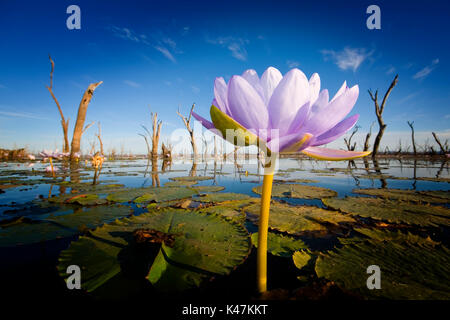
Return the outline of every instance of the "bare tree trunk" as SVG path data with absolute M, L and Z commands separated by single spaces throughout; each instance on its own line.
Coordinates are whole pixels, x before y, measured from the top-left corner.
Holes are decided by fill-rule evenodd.
M 398 75 L 396 75 L 390 86 L 387 91 L 382 101 L 381 106 L 378 103 L 378 90 L 376 90 L 375 95 L 373 95 L 371 90 L 368 90 L 369 94 L 375 105 L 375 111 L 377 118 L 379 126 L 379 131 L 375 139 L 373 149 L 372 156 L 375 157 L 378 152 L 381 140 L 387 125 L 383 122 L 382 114 L 384 110 L 385 104 L 393 88 L 394 88 L 398 81 Z
M 444 154 L 445 156 L 446 151 L 442 144 L 437 136 L 435 132 L 432 132 L 432 134 L 433 136 L 440 148 L 443 155 Z
M 218 154 L 217 149 L 216 135 L 214 135 L 214 159 L 217 159 Z
M 53 85 L 53 83 L 54 61 L 52 60 L 50 55 L 49 54 L 49 58 L 51 65 L 50 82 L 50 86 L 46 86 L 57 106 L 61 117 L 61 123 L 64 137 L 63 150 L 64 153 L 68 153 L 69 151 L 68 131 L 69 119 L 65 120 L 62 110 L 58 101 L 54 94 L 52 89 Z
M 103 157 L 104 154 L 103 143 L 102 144 L 101 133 L 101 126 L 99 121 L 98 124 L 98 134 L 96 135 L 99 141 L 100 147 L 100 153 Z
M 138 134 L 141 136 L 145 139 L 146 144 L 147 148 L 147 158 L 150 158 L 151 156 L 151 151 L 148 140 L 146 135 L 142 134 Z
M 192 148 L 193 149 L 193 153 L 194 163 L 196 160 L 198 155 L 196 143 L 194 135 L 193 127 L 192 129 L 191 124 L 192 113 L 195 106 L 195 104 L 193 104 L 190 111 L 188 118 L 184 117 L 180 112 L 178 109 L 177 113 L 183 121 L 185 125 L 185 126 L 188 131 L 190 135 Z
M 104 82 L 101 81 L 97 83 L 90 84 L 84 94 L 80 103 L 78 110 L 77 118 L 72 139 L 71 148 L 71 157 L 72 159 L 74 154 L 80 152 L 81 139 L 83 132 L 87 129 L 83 130 L 84 124 L 88 107 L 91 100 L 94 92 L 97 87 Z
M 364 144 L 364 148 L 363 151 L 368 151 L 370 146 L 369 143 L 372 132 L 372 128 L 375 123 L 376 122 L 372 122 L 371 126 L 370 127 L 369 131 L 366 136 Z
M 356 142 L 355 142 L 352 147 L 351 142 L 351 141 L 353 137 L 357 132 L 360 127 L 356 125 L 352 132 L 348 140 L 345 138 L 344 137 L 344 141 L 347 147 L 348 151 L 354 151 L 356 148 Z
M 158 121 L 157 117 L 157 113 L 153 114 L 152 112 L 151 114 L 153 123 L 152 128 L 153 129 L 152 136 L 152 158 L 157 158 L 158 156 L 158 147 L 162 122 L 161 120 Z
M 414 156 L 418 155 L 417 154 L 415 142 L 414 129 L 413 124 L 414 126 L 414 121 L 410 122 L 411 121 L 407 121 L 407 123 L 411 129 L 412 133 L 411 132 L 412 136 L 412 143 Z

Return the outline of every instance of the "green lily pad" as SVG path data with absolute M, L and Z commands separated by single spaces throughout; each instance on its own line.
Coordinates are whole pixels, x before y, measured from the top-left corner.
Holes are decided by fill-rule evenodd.
M 245 194 L 235 193 L 211 193 L 213 194 L 208 194 L 204 196 L 199 197 L 195 199 L 201 202 L 221 203 L 222 202 L 240 200 L 247 200 L 251 199 L 251 197 Z
M 109 201 L 122 203 L 123 202 L 129 202 L 133 201 L 136 203 L 140 203 L 154 201 L 158 202 L 174 200 L 186 198 L 198 193 L 195 190 L 183 187 L 162 187 L 158 188 L 150 187 L 148 188 L 132 188 L 109 194 L 106 199 Z
M 450 225 L 450 209 L 442 207 L 404 202 L 377 198 L 361 197 L 347 197 L 343 199 L 331 198 L 321 200 L 325 205 L 333 209 L 348 213 L 352 215 L 357 215 L 363 217 L 387 221 L 393 223 L 403 223 L 424 226 Z
M 392 241 L 401 243 L 405 243 L 413 244 L 421 246 L 428 245 L 435 246 L 439 244 L 439 242 L 433 241 L 429 236 L 425 238 L 411 233 L 410 232 L 404 233 L 399 230 L 395 231 L 389 231 L 376 229 L 362 228 L 356 228 L 353 230 L 365 236 L 365 238 L 361 237 L 347 238 L 339 238 L 340 242 L 344 244 L 356 242 L 366 241 L 368 237 L 372 241 Z
M 0 227 L 0 247 L 6 247 L 15 246 L 19 244 L 23 245 L 60 238 L 72 236 L 79 233 L 84 228 L 92 228 L 107 222 L 130 215 L 132 211 L 129 207 L 117 207 L 101 206 L 103 207 L 81 208 L 74 210 L 56 211 L 44 220 L 24 221 L 21 223 Z
M 321 255 L 317 259 L 315 269 L 318 276 L 331 280 L 347 290 L 356 291 L 364 297 L 374 298 L 403 299 L 442 299 L 446 300 L 450 299 L 450 252 L 445 246 L 418 246 L 407 243 L 387 242 L 374 243 L 365 241 L 346 245 L 340 248 Z M 381 290 L 369 290 L 366 284 L 368 277 L 367 268 L 372 265 L 380 266 L 381 276 Z
M 295 251 L 302 249 L 306 249 L 307 245 L 301 240 L 293 237 L 281 235 L 269 231 L 268 236 L 267 251 L 276 256 L 285 257 L 290 258 Z M 252 244 L 256 247 L 258 247 L 258 233 L 253 233 L 251 236 Z
M 297 184 L 274 184 L 272 190 L 272 196 L 275 197 L 300 198 L 307 199 L 319 199 L 327 197 L 333 197 L 337 196 L 337 192 L 330 189 L 319 187 L 313 186 L 309 186 Z M 252 189 L 252 191 L 260 195 L 262 191 L 262 186 L 257 186 Z
M 225 187 L 221 186 L 195 186 L 190 188 L 194 190 L 198 193 L 208 193 L 217 192 L 221 191 L 225 189 Z
M 163 242 L 159 251 L 150 268 L 147 277 L 152 284 L 157 288 L 164 291 L 176 291 L 198 286 L 205 280 L 215 276 L 229 274 L 233 269 L 247 258 L 250 248 L 250 238 L 244 227 L 239 224 L 229 222 L 217 216 L 204 214 L 189 210 L 171 209 L 166 209 L 159 212 L 152 212 L 119 220 L 99 228 L 87 236 L 82 236 L 76 241 L 72 242 L 69 248 L 61 253 L 58 269 L 62 277 L 67 277 L 66 271 L 67 265 L 76 264 L 84 270 L 82 286 L 86 291 L 93 291 L 124 271 L 123 269 L 127 262 L 123 260 L 124 252 L 133 255 L 132 247 L 136 244 L 132 233 L 138 229 L 147 229 L 156 230 L 175 239 L 171 245 Z M 131 257 L 130 260 L 134 261 L 140 257 Z
M 408 201 L 420 202 L 441 203 L 450 202 L 450 192 L 446 191 L 420 191 L 397 189 L 390 189 L 385 188 L 381 189 L 356 189 L 351 192 L 367 195 L 378 196 L 384 198 L 397 200 Z
M 326 229 L 323 223 L 337 224 L 343 222 L 356 222 L 352 217 L 340 214 L 339 212 L 327 210 L 312 206 L 289 206 L 291 205 L 276 202 L 272 202 L 271 205 L 269 219 L 269 228 L 283 232 L 286 232 L 295 235 L 299 235 L 306 231 L 325 231 Z M 258 222 L 260 211 L 260 205 L 255 204 L 244 208 L 248 215 L 246 216 L 253 222 Z
M 171 187 L 184 186 L 189 187 L 198 183 L 198 180 L 193 181 L 189 181 L 177 180 L 175 181 L 169 181 L 164 184 L 165 187 Z
M 293 261 L 295 265 L 298 269 L 301 269 L 305 267 L 311 259 L 311 255 L 309 251 L 296 251 L 292 256 Z

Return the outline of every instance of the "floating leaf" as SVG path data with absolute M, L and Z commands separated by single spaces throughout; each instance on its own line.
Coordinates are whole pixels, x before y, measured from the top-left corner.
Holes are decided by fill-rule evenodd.
M 221 191 L 225 189 L 225 187 L 221 186 L 195 186 L 190 188 L 194 190 L 198 193 L 206 193 L 217 192 Z
M 295 265 L 298 269 L 301 269 L 307 265 L 311 258 L 311 254 L 306 251 L 296 251 L 292 256 L 293 261 Z
M 28 221 L 6 227 L 4 226 L 0 227 L 0 246 L 14 246 L 20 244 L 28 244 L 55 239 L 57 238 L 68 237 L 79 233 L 82 228 L 92 228 L 115 219 L 125 217 L 131 214 L 131 208 L 122 206 L 101 206 L 103 207 L 81 208 L 77 210 L 56 211 L 44 220 Z
M 301 184 L 274 184 L 272 190 L 272 196 L 275 197 L 296 198 L 311 199 L 319 199 L 327 197 L 333 197 L 338 196 L 336 192 L 330 189 L 320 187 L 300 185 Z M 262 191 L 262 186 L 257 186 L 252 189 L 252 191 L 260 195 Z
M 164 186 L 167 187 L 185 186 L 190 186 L 194 185 L 199 181 L 189 181 L 178 180 L 174 181 L 169 181 L 164 183 Z
M 318 257 L 315 268 L 317 275 L 333 281 L 345 289 L 359 292 L 363 297 L 397 299 L 415 299 L 419 300 L 426 299 L 450 299 L 450 251 L 445 247 L 417 246 L 409 244 L 400 244 L 390 241 L 377 244 L 365 241 L 346 245 Z M 368 277 L 367 268 L 372 265 L 380 266 L 381 273 L 381 290 L 368 290 L 366 283 Z
M 330 208 L 338 210 L 354 215 L 358 215 L 364 217 L 383 220 L 393 223 L 404 223 L 425 226 L 450 225 L 450 209 L 442 207 L 410 203 L 377 198 L 361 197 L 347 197 L 343 199 L 333 198 L 323 199 L 324 204 Z
M 281 235 L 269 231 L 268 236 L 267 251 L 276 256 L 287 257 L 287 258 L 291 257 L 296 250 L 305 249 L 307 248 L 306 244 L 301 240 L 293 237 Z M 251 235 L 251 239 L 254 246 L 257 247 L 258 243 L 258 233 L 254 233 Z
M 220 204 L 211 206 L 205 208 L 201 208 L 197 211 L 199 212 L 219 215 L 227 219 L 232 220 L 236 222 L 244 223 L 246 219 L 246 215 L 242 208 L 256 202 L 260 199 L 251 198 L 246 200 L 237 200 L 229 202 L 225 202 Z
M 320 223 L 328 223 L 337 224 L 341 222 L 354 222 L 355 220 L 351 217 L 340 214 L 339 212 L 327 210 L 312 206 L 293 206 L 276 202 L 271 203 L 269 219 L 269 228 L 271 228 L 283 232 L 287 232 L 291 234 L 298 235 L 306 231 L 323 231 L 327 228 Z M 260 214 L 260 205 L 255 204 L 244 208 L 244 210 L 248 213 L 248 217 L 252 222 L 257 222 Z
M 195 199 L 201 202 L 221 203 L 222 202 L 240 200 L 247 200 L 251 199 L 251 197 L 245 194 L 235 193 L 211 193 L 213 194 L 208 194 L 204 196 L 199 197 Z
M 166 291 L 181 290 L 200 285 L 203 280 L 219 275 L 225 275 L 229 273 L 248 256 L 250 245 L 249 236 L 244 227 L 239 224 L 229 222 L 215 215 L 202 214 L 191 210 L 175 209 L 165 209 L 158 212 L 151 212 L 116 221 L 112 223 L 96 229 L 88 236 L 81 236 L 78 240 L 73 242 L 69 248 L 61 253 L 60 262 L 58 269 L 62 277 L 67 277 L 66 269 L 69 264 L 78 264 L 84 271 L 83 275 L 82 287 L 88 291 L 92 291 L 104 284 L 120 273 L 124 272 L 127 262 L 134 261 L 139 258 L 133 255 L 135 243 L 133 232 L 138 229 L 152 229 L 174 238 L 171 246 L 163 243 L 159 252 L 154 260 L 147 277 L 156 288 Z
M 440 203 L 444 203 L 450 201 L 450 192 L 446 191 L 420 191 L 420 192 L 412 190 L 392 189 L 383 188 L 381 189 L 356 189 L 351 192 L 367 195 L 378 196 L 384 198 L 396 200 L 408 201 L 421 202 Z
M 135 188 L 123 190 L 115 193 L 110 194 L 107 196 L 107 200 L 113 202 L 128 202 L 133 201 L 136 203 L 140 203 L 153 201 L 158 202 L 174 200 L 186 198 L 198 193 L 195 190 L 183 187 L 157 187 L 159 188 L 150 187 L 148 188 Z

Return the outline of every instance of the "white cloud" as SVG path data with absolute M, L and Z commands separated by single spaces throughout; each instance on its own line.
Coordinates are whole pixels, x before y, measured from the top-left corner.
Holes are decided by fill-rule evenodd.
M 176 60 L 170 51 L 166 48 L 162 46 L 155 46 L 154 48 L 160 52 L 168 59 L 175 63 L 176 63 Z
M 246 50 L 245 45 L 249 43 L 249 40 L 241 38 L 227 37 L 219 37 L 215 39 L 206 38 L 206 42 L 217 45 L 219 45 L 228 49 L 231 53 L 233 57 L 237 59 L 242 61 L 246 61 L 248 55 Z
M 426 66 L 421 70 L 415 74 L 414 73 L 413 79 L 420 80 L 421 80 L 427 77 L 437 66 L 439 62 L 439 59 L 434 59 L 430 65 Z
M 299 66 L 301 64 L 297 61 L 291 60 L 287 60 L 289 61 L 286 61 L 287 66 L 290 68 L 295 68 Z
M 34 114 L 21 112 L 17 112 L 3 111 L 0 110 L 0 115 L 8 117 L 17 117 L 22 118 L 37 119 L 42 120 L 48 118 L 41 117 Z
M 326 62 L 330 58 L 341 70 L 346 70 L 350 69 L 355 72 L 359 67 L 365 59 L 366 60 L 369 56 L 371 56 L 373 52 L 369 52 L 364 48 L 355 48 L 345 47 L 342 51 L 326 50 L 322 50 L 321 52 L 323 55 Z
M 137 88 L 142 86 L 138 83 L 130 80 L 125 80 L 122 82 L 131 87 Z
M 193 85 L 192 84 L 191 88 L 194 93 L 197 94 L 200 92 L 200 89 L 197 87 Z
M 450 114 L 447 114 L 443 117 L 446 119 L 450 119 Z
M 138 43 L 140 43 L 149 44 L 147 40 L 147 39 L 146 35 L 141 34 L 141 35 L 136 34 L 134 31 L 128 28 L 122 27 L 113 26 L 109 28 L 115 36 L 123 39 L 132 41 Z
M 396 71 L 396 68 L 392 66 L 386 71 L 386 73 L 387 75 L 392 74 Z

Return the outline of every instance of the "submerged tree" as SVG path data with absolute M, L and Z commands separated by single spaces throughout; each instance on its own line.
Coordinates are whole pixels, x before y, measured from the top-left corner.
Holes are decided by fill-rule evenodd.
M 346 138 L 344 138 L 344 141 L 347 147 L 348 151 L 354 151 L 356 148 L 356 141 L 352 146 L 351 141 L 353 137 L 357 132 L 360 127 L 361 126 L 355 126 L 351 134 L 348 139 Z
M 363 151 L 368 151 L 370 146 L 370 139 L 372 132 L 373 124 L 374 126 L 375 122 L 372 122 L 371 127 L 370 125 L 369 132 L 367 134 L 365 139 Z
M 77 118 L 72 139 L 71 148 L 71 158 L 74 158 L 74 154 L 80 152 L 81 139 L 82 135 L 86 129 L 83 129 L 84 124 L 88 107 L 93 95 L 96 88 L 104 82 L 102 81 L 90 84 L 84 94 L 82 98 L 78 109 Z
M 385 106 L 387 100 L 392 90 L 398 82 L 398 75 L 396 75 L 383 98 L 381 105 L 379 105 L 378 100 L 378 90 L 375 91 L 374 95 L 371 90 L 368 90 L 370 96 L 374 103 L 375 107 L 375 111 L 377 118 L 379 126 L 379 131 L 375 139 L 373 149 L 372 156 L 375 157 L 378 152 L 381 140 L 387 125 L 384 122 L 382 116 Z
M 46 86 L 56 104 L 61 117 L 61 123 L 63 131 L 64 140 L 63 147 L 63 152 L 68 154 L 69 150 L 68 129 L 69 122 L 69 118 L 66 120 L 64 116 L 60 105 L 56 97 L 53 92 L 53 80 L 54 66 L 54 62 L 49 54 L 49 59 L 51 64 L 50 81 L 50 86 Z
M 442 154 L 444 154 L 445 155 L 447 151 L 442 144 L 435 132 L 432 132 L 432 134 L 435 140 L 439 146 L 441 150 Z
M 195 106 L 195 103 L 194 103 L 191 108 L 189 115 L 187 118 L 181 114 L 179 110 L 177 112 L 178 116 L 182 119 L 185 126 L 188 131 L 190 136 L 193 153 L 194 163 L 197 158 L 198 152 L 197 154 L 197 150 L 196 141 L 195 140 L 193 127 L 191 127 L 191 125 L 192 113 Z
M 157 158 L 158 156 L 158 147 L 160 135 L 160 133 L 162 125 L 162 120 L 158 120 L 157 117 L 157 113 L 151 113 L 152 121 L 152 150 L 151 155 L 152 153 L 152 158 Z
M 416 157 L 417 154 L 416 146 L 415 144 L 414 127 L 414 121 L 410 122 L 411 121 L 407 121 L 408 126 L 411 128 L 412 142 L 413 152 Z
M 74 131 L 70 148 L 69 149 L 68 131 L 69 119 L 66 120 L 64 116 L 60 105 L 56 97 L 53 92 L 53 82 L 54 62 L 49 54 L 49 59 L 51 64 L 50 81 L 50 86 L 46 86 L 57 106 L 61 117 L 61 122 L 63 130 L 64 139 L 63 150 L 64 153 L 69 153 L 72 160 L 75 154 L 78 154 L 80 151 L 81 139 L 82 134 L 93 124 L 87 126 L 83 129 L 86 116 L 87 109 L 94 92 L 97 87 L 103 83 L 102 81 L 95 83 L 89 85 L 83 96 L 78 109 L 77 119 L 75 124 Z

